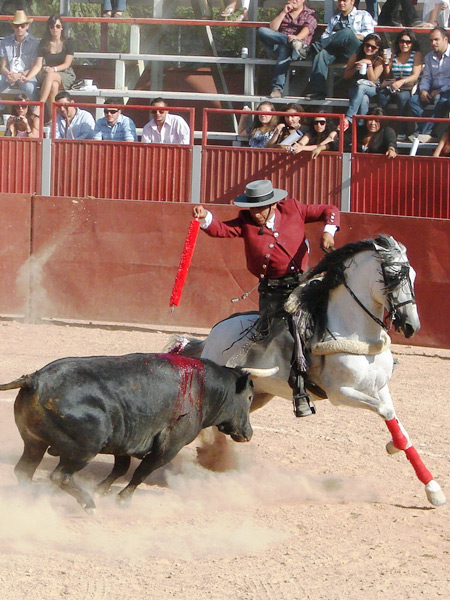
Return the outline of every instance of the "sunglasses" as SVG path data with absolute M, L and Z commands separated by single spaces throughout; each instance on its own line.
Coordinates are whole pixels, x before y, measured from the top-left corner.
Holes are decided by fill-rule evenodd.
M 104 109 L 104 114 L 116 114 L 118 111 L 118 109 Z
M 314 125 L 321 124 L 319 125 L 324 125 L 326 124 L 326 120 L 316 120 L 315 122 L 314 120 Z
M 13 27 L 17 29 L 20 28 L 25 28 L 29 25 L 26 23 L 24 24 L 13 24 Z
M 19 109 L 25 109 L 29 107 L 26 105 L 17 105 L 15 106 Z
M 56 28 L 57 29 L 61 29 L 62 27 L 62 25 L 60 24 L 53 24 L 52 26 L 51 24 L 49 28 L 52 29 Z
M 369 43 L 365 43 L 364 45 L 365 47 L 370 49 L 373 50 L 378 50 L 379 48 L 379 46 L 376 46 Z
M 413 43 L 412 40 L 406 39 L 401 39 L 400 38 L 399 43 L 407 44 L 409 45 Z

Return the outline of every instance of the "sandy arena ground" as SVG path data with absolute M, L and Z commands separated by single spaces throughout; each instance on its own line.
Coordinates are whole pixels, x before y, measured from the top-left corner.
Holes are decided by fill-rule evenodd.
M 236 467 L 225 472 L 206 471 L 196 463 L 196 443 L 184 449 L 170 467 L 150 477 L 135 494 L 130 507 L 117 507 L 113 497 L 98 497 L 96 515 L 88 516 L 69 495 L 55 489 L 47 478 L 58 459 L 46 456 L 35 477 L 32 498 L 19 490 L 12 470 L 23 449 L 13 418 L 14 391 L 0 393 L 1 446 L 0 451 L 0 600 L 163 600 L 173 598 L 184 600 L 295 600 L 450 599 L 450 535 L 448 507 L 432 508 L 403 453 L 388 457 L 384 447 L 389 438 L 384 422 L 369 412 L 333 407 L 327 402 L 319 403 L 317 416 L 296 420 L 288 402 L 276 399 L 251 417 L 255 435 L 249 444 L 233 445 Z M 398 346 L 394 349 L 399 362 L 391 386 L 398 413 L 429 469 L 450 496 L 450 405 L 447 392 L 450 388 L 449 351 Z M 6 382 L 64 356 L 160 351 L 171 335 L 164 332 L 129 331 L 0 323 L 0 381 Z M 92 486 L 109 472 L 113 457 L 100 457 L 78 476 L 85 486 Z M 113 488 L 119 492 L 127 478 Z

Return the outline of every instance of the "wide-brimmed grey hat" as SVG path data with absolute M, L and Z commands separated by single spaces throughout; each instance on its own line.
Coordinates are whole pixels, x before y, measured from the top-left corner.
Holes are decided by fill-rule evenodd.
M 269 180 L 259 180 L 248 183 L 245 190 L 245 193 L 239 196 L 234 200 L 234 204 L 239 207 L 248 208 L 264 207 L 275 203 L 283 199 L 287 196 L 287 192 L 284 190 L 273 188 L 272 182 Z

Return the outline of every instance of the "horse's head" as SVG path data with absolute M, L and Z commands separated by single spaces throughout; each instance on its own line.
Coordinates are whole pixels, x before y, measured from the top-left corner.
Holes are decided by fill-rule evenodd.
M 420 328 L 420 322 L 417 311 L 414 290 L 414 284 L 416 273 L 409 263 L 405 247 L 391 236 L 381 235 L 375 239 L 375 248 L 380 259 L 383 282 L 383 290 L 386 296 L 388 314 L 396 331 L 401 330 L 406 338 L 412 337 Z

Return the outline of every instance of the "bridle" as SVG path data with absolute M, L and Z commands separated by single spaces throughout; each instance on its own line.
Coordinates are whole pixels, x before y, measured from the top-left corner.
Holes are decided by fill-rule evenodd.
M 349 286 L 344 276 L 343 284 L 351 296 L 356 302 L 366 313 L 374 321 L 384 330 L 388 332 L 394 322 L 395 326 L 395 319 L 398 309 L 409 304 L 416 304 L 414 292 L 410 277 L 410 265 L 408 261 L 402 262 L 395 262 L 381 263 L 381 270 L 383 278 L 384 289 L 387 293 L 387 298 L 389 309 L 383 321 L 370 312 L 370 311 L 359 299 Z M 410 289 L 411 298 L 402 302 L 395 302 L 393 296 L 393 292 L 406 280 Z M 386 269 L 393 266 L 400 266 L 400 270 L 393 278 Z

